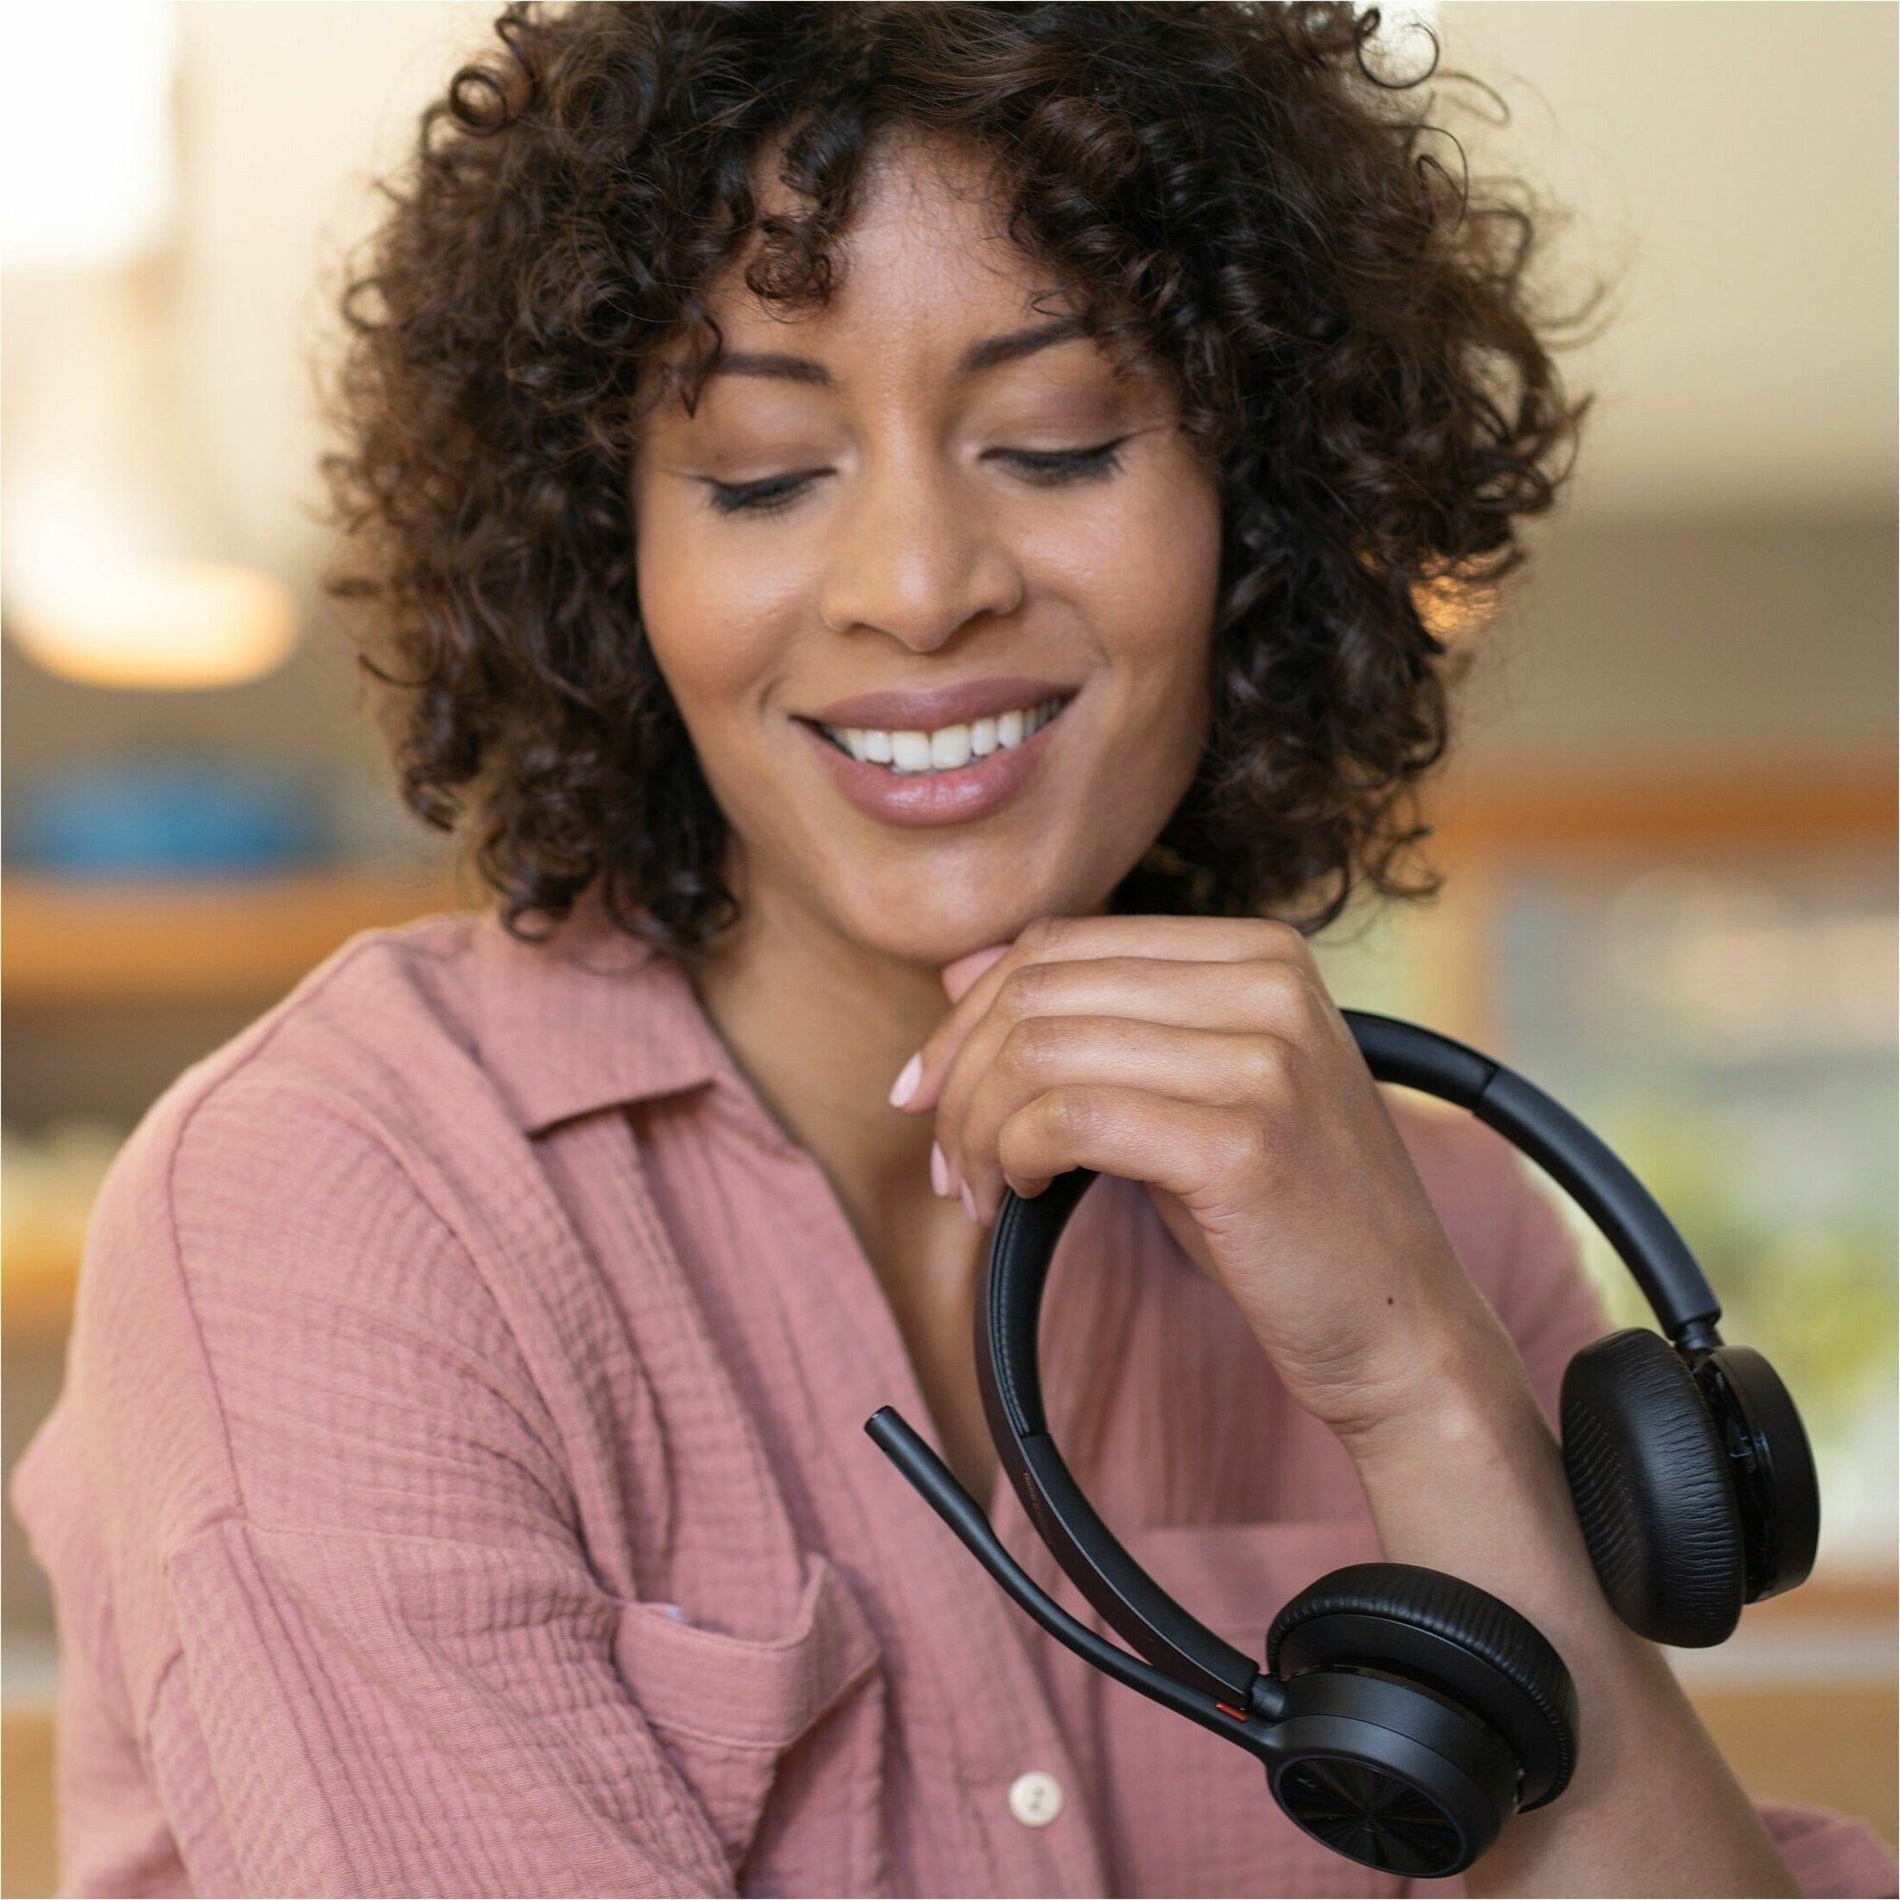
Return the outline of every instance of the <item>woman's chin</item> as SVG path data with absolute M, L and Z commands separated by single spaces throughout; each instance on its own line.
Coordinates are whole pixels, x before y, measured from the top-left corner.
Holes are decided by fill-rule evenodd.
M 1077 898 L 1058 881 L 1040 882 L 1027 890 L 1013 878 L 1016 887 L 1010 901 L 998 902 L 994 894 L 960 897 L 926 881 L 885 891 L 869 913 L 858 906 L 845 916 L 844 931 L 868 953 L 887 960 L 939 969 L 978 950 L 1012 942 L 1038 917 L 1095 914 L 1106 908 L 1106 900 L 1095 902 Z

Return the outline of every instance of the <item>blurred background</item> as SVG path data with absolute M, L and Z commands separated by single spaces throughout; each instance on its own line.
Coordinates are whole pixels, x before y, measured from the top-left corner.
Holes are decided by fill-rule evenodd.
M 1394 67 L 1405 67 L 1407 18 L 1426 18 L 1444 43 L 1432 121 L 1456 133 L 1478 180 L 1522 174 L 1569 217 L 1541 267 L 1556 309 L 1610 276 L 1618 289 L 1597 333 L 1563 356 L 1572 389 L 1596 391 L 1577 477 L 1491 614 L 1457 627 L 1478 653 L 1454 765 L 1433 796 L 1438 901 L 1390 913 L 1351 914 L 1318 946 L 1341 1003 L 1406 1015 L 1482 1046 L 1566 1102 L 1651 1184 L 1710 1272 L 1731 1336 L 1769 1352 L 1814 1435 L 1824 1483 L 1823 1554 L 1812 1584 L 1751 1612 L 1731 1644 L 1678 1659 L 1717 1738 L 1754 1792 L 1818 1800 L 1870 1817 L 1892 1840 L 1895 1776 L 1896 20 L 1892 4 L 1439 4 L 1385 21 Z M 165 1085 L 277 999 L 353 931 L 474 901 L 445 846 L 401 811 L 317 579 L 331 549 L 316 517 L 314 351 L 334 334 L 335 260 L 371 225 L 374 176 L 397 164 L 460 56 L 491 43 L 489 4 L 104 4 L 87 10 L 85 113 L 69 88 L 19 87 L 1 125 L 4 182 L 4 1456 L 8 1468 L 53 1399 L 90 1197 L 118 1143 Z M 7 1806 L 1 1889 L 45 1894 L 53 1883 L 50 1736 L 58 1665 L 44 1583 L 9 1512 L 4 1523 L 4 1713 Z M 70 68 L 71 15 L 13 14 L 14 70 L 54 75 Z M 1621 1320 L 1647 1319 L 1607 1248 L 1583 1236 Z

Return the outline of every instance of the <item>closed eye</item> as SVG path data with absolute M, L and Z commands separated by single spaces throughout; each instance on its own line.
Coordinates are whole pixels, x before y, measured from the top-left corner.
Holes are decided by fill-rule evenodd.
M 996 450 L 994 454 L 1019 466 L 1036 486 L 1059 486 L 1071 482 L 1110 478 L 1123 465 L 1120 452 L 1126 436 L 1089 449 L 1069 451 Z M 711 507 L 720 514 L 771 515 L 787 509 L 822 470 L 781 476 L 744 484 L 727 484 L 705 479 Z

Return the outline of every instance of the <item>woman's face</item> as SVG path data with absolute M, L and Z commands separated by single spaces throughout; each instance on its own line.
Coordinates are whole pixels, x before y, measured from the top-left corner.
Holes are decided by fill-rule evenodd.
M 1178 406 L 1158 370 L 1122 379 L 1085 336 L 983 353 L 996 340 L 1050 325 L 1028 302 L 1049 281 L 995 228 L 968 160 L 909 146 L 873 167 L 845 246 L 843 282 L 824 311 L 790 320 L 772 315 L 732 275 L 712 298 L 730 357 L 691 418 L 671 396 L 646 428 L 631 481 L 640 604 L 652 647 L 734 839 L 728 874 L 746 912 L 795 927 L 814 922 L 875 954 L 931 965 L 1013 936 L 1036 915 L 1096 913 L 1159 832 L 1193 779 L 1210 718 L 1206 681 L 1220 547 L 1217 476 L 1178 428 Z M 934 693 L 974 688 L 975 703 L 832 710 L 861 695 Z M 1066 703 L 1019 751 L 1009 716 L 1052 693 Z M 824 736 L 822 723 L 859 728 L 860 763 Z

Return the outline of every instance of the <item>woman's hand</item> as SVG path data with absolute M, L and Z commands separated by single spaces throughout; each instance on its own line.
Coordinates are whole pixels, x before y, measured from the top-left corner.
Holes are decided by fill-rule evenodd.
M 1462 1267 L 1354 1042 L 1298 933 L 1269 921 L 1150 917 L 1038 919 L 1014 943 L 960 959 L 943 972 L 954 1009 L 924 1045 L 909 1112 L 935 1112 L 939 1144 L 989 1221 L 1007 1185 L 1029 1198 L 1074 1165 L 1141 1181 L 1183 1250 L 1232 1294 L 1296 1400 L 1335 1429 L 1355 1459 L 1386 1558 L 1460 1574 L 1527 1615 L 1566 1659 L 1579 1693 L 1582 1741 L 1577 1776 L 1561 1801 L 1513 1822 L 1465 1880 L 1471 1894 L 1793 1894 L 1793 1876 L 1655 1649 L 1618 1623 L 1592 1574 L 1558 1453 L 1509 1337 Z
M 1514 1347 L 1456 1256 L 1358 1048 L 1298 931 L 1270 920 L 1106 916 L 1038 919 L 1011 945 L 958 960 L 944 972 L 954 1008 L 921 1049 L 921 1075 L 904 1111 L 936 1114 L 937 1139 L 955 1182 L 967 1183 L 980 1221 L 993 1221 L 1005 1185 L 1029 1199 L 1073 1166 L 1141 1181 L 1182 1249 L 1231 1294 L 1295 1398 L 1352 1445 L 1468 1395 L 1473 1380 L 1520 1379 Z

